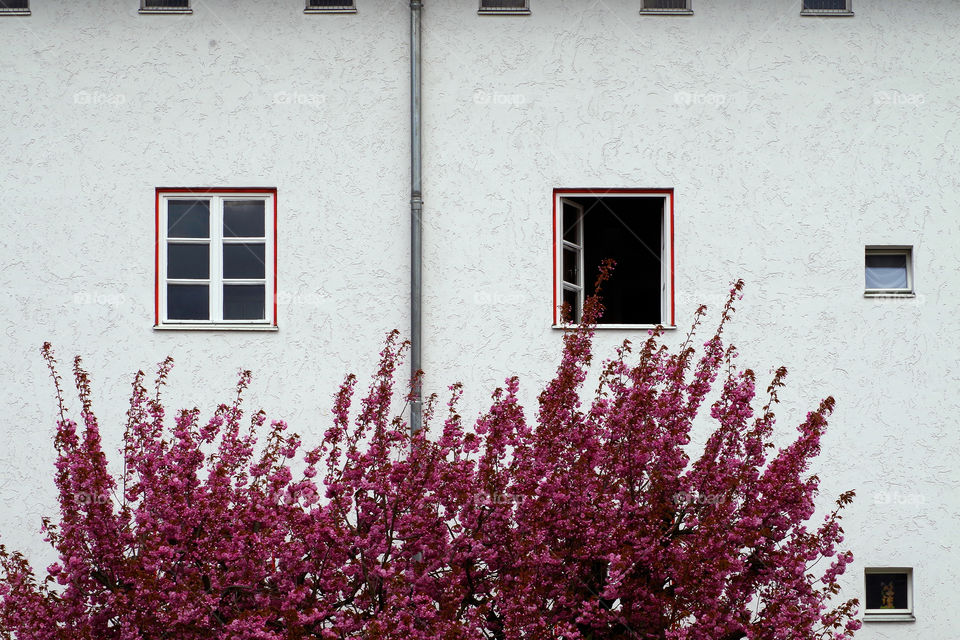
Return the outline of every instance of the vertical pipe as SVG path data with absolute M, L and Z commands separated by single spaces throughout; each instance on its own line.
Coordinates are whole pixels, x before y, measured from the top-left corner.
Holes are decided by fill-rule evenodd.
M 422 4 L 420 0 L 410 0 L 410 22 L 411 138 L 411 280 L 410 314 L 411 318 L 410 354 L 411 376 L 417 380 L 414 384 L 410 408 L 410 430 L 411 435 L 422 429 L 422 394 L 418 373 L 421 369 L 421 348 L 422 256 L 422 214 L 423 206 L 421 173 L 422 169 L 421 158 L 421 18 Z

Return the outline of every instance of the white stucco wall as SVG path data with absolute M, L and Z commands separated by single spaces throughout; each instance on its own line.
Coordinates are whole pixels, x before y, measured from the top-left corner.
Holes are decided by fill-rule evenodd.
M 954 0 L 855 0 L 855 18 L 800 18 L 798 2 L 781 0 L 696 1 L 694 17 L 640 16 L 638 0 L 580 3 L 534 0 L 530 17 L 478 17 L 474 0 L 427 1 L 424 17 L 425 364 L 428 389 L 442 392 L 455 379 L 467 383 L 466 414 L 477 412 L 494 385 L 516 372 L 530 401 L 557 361 L 560 338 L 551 321 L 551 194 L 554 187 L 672 187 L 676 196 L 676 318 L 682 331 L 700 301 L 716 307 L 734 278 L 745 278 L 747 291 L 729 335 L 761 378 L 782 363 L 792 371 L 780 415 L 784 435 L 827 393 L 839 401 L 818 467 L 825 504 L 848 487 L 859 491 L 845 528 L 858 561 L 847 574 L 848 595 L 860 595 L 863 566 L 912 566 L 915 574 L 915 624 L 866 624 L 860 639 L 955 639 L 953 585 L 960 581 L 956 359 L 960 349 L 957 256 L 960 239 L 960 5 Z M 409 173 L 407 10 L 403 1 L 359 0 L 356 15 L 303 15 L 301 1 L 197 0 L 191 16 L 140 16 L 136 0 L 34 1 L 30 18 L 0 17 L 5 62 L 1 70 L 0 159 L 7 187 L 0 205 L 0 306 L 3 426 L 0 432 L 0 534 L 5 542 L 41 558 L 45 551 L 33 535 L 41 515 L 56 513 L 51 470 L 54 404 L 38 346 L 51 340 L 64 362 L 81 353 L 92 375 L 106 443 L 118 443 L 131 373 L 170 354 L 179 360 L 167 396 L 174 406 L 212 407 L 227 396 L 240 366 L 256 372 L 250 400 L 309 438 L 320 436 L 335 387 L 348 370 L 369 375 L 383 334 L 407 326 Z M 153 199 L 156 186 L 277 187 L 279 208 L 279 328 L 277 333 L 154 332 Z M 913 245 L 917 297 L 911 301 L 863 298 L 863 249 L 866 244 Z M 643 332 L 605 331 L 597 340 L 599 353 Z

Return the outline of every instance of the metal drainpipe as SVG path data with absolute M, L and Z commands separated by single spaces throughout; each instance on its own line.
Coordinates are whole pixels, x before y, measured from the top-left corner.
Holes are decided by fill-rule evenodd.
M 410 0 L 410 26 L 411 134 L 411 272 L 410 309 L 411 319 L 410 354 L 411 376 L 416 376 L 421 367 L 421 338 L 422 326 L 421 322 L 422 280 L 422 218 L 423 202 L 422 198 L 421 127 L 421 18 L 422 2 L 418 0 Z M 422 429 L 422 387 L 418 381 L 413 387 L 410 408 L 410 430 L 411 435 Z

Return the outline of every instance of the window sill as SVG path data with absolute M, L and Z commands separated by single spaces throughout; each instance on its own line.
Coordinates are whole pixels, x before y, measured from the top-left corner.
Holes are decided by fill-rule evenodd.
M 259 331 L 274 332 L 278 331 L 277 325 L 255 324 L 235 324 L 219 323 L 197 324 L 173 324 L 169 323 L 165 324 L 154 325 L 154 330 L 167 331 Z
M 531 15 L 531 11 L 528 9 L 482 9 L 478 11 L 478 15 Z
M 680 15 L 692 16 L 694 13 L 692 9 L 640 9 L 640 15 L 661 15 L 682 16 Z
M 863 622 L 916 622 L 915 616 L 911 613 L 882 613 L 878 612 L 874 613 L 869 611 L 864 614 Z
M 140 9 L 138 13 L 144 15 L 174 14 L 178 14 L 185 15 L 193 13 L 192 9 L 187 8 L 185 9 L 181 8 L 175 9 L 167 9 L 152 8 L 148 9 Z
M 0 9 L 0 16 L 30 16 L 32 12 L 28 9 L 18 9 L 4 10 Z
M 315 8 L 306 8 L 304 11 L 305 14 L 353 14 L 357 13 L 356 7 L 330 8 L 325 8 L 317 7 Z
M 630 324 L 598 324 L 595 328 L 599 330 L 653 330 L 659 327 L 665 330 L 675 330 L 677 325 Z M 569 330 L 577 329 L 580 326 L 575 324 L 571 325 L 552 324 L 552 329 Z
M 801 11 L 801 16 L 806 17 L 854 17 L 854 11 L 819 11 L 807 10 L 805 11 Z
M 916 298 L 916 294 L 911 291 L 866 291 L 864 294 L 864 298 Z

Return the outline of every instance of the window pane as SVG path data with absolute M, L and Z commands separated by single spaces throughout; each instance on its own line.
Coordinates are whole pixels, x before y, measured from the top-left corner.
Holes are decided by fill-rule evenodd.
M 265 319 L 265 285 L 223 285 L 223 316 L 225 320 L 260 320 Z
M 573 323 L 579 323 L 581 312 L 581 304 L 579 298 L 578 292 L 573 290 L 565 289 L 563 291 L 563 302 L 569 306 L 569 312 Z
M 566 203 L 563 206 L 562 226 L 563 224 L 563 239 L 569 242 L 580 244 L 580 240 L 578 230 L 580 209 L 571 205 Z
M 231 279 L 259 279 L 265 277 L 265 245 L 261 243 L 247 243 L 243 244 L 224 244 L 223 249 L 223 270 L 224 278 Z
M 224 237 L 265 237 L 265 202 L 261 200 L 249 200 L 245 201 L 223 201 L 223 233 Z
M 867 573 L 866 578 L 866 609 L 908 609 L 908 578 L 906 573 Z
M 866 257 L 866 289 L 908 289 L 906 255 L 868 255 Z
M 209 244 L 183 244 L 169 243 L 167 250 L 167 277 L 171 279 L 209 279 Z
M 563 248 L 563 280 L 575 284 L 581 284 L 579 278 L 579 252 L 568 248 Z
M 194 285 L 168 284 L 167 289 L 167 318 L 171 320 L 209 320 L 209 285 Z
M 167 205 L 168 211 L 168 237 L 189 238 L 209 238 L 209 200 L 170 200 Z

